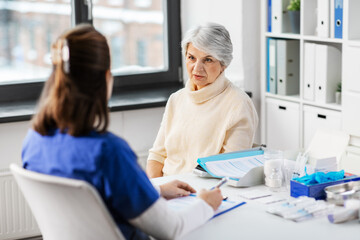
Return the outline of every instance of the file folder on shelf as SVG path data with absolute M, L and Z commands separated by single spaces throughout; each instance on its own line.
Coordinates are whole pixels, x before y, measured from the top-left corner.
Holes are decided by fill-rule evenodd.
M 254 150 L 249 150 L 215 155 L 198 159 L 197 161 L 200 166 L 208 173 L 213 177 L 217 178 L 228 177 L 231 179 L 226 184 L 237 187 L 247 187 L 262 184 L 264 181 L 263 165 L 264 163 L 264 150 L 258 148 Z
M 343 23 L 342 25 L 343 19 L 343 0 L 331 0 L 335 2 L 335 8 L 334 13 L 335 17 L 334 18 L 335 22 L 333 23 L 334 25 L 334 37 L 337 38 L 342 39 L 343 31 Z
M 337 83 L 341 81 L 341 51 L 333 46 L 327 45 L 316 44 L 315 51 L 316 58 L 315 79 L 315 101 L 319 103 L 328 103 L 335 102 L 335 95 Z
M 269 43 L 268 47 L 269 51 L 269 80 L 268 84 L 269 90 L 270 93 L 277 94 L 277 61 L 276 57 L 277 53 L 276 48 L 276 39 L 269 39 Z
M 308 42 L 304 44 L 304 94 L 304 98 L 305 100 L 314 101 L 315 99 L 315 63 L 316 65 L 315 56 L 315 44 L 313 43 L 308 43 Z
M 286 9 L 289 4 L 290 0 L 271 0 L 271 29 L 273 33 L 281 33 L 290 32 L 290 23 L 289 16 L 286 10 Z
M 335 36 L 335 1 L 337 0 L 330 0 L 330 20 L 329 24 L 330 28 L 330 38 L 334 38 Z
M 282 95 L 294 95 L 299 93 L 299 56 L 300 46 L 299 41 L 295 40 L 284 40 L 278 39 L 276 48 L 277 52 L 277 84 L 277 94 Z
M 330 30 L 329 26 L 330 20 L 330 0 L 317 0 L 317 12 L 318 10 L 317 19 L 317 34 L 319 37 L 323 37 L 327 38 L 330 37 Z
M 270 75 L 269 71 L 270 73 L 269 57 L 269 52 L 270 38 L 267 38 L 266 43 L 267 41 L 266 45 L 267 49 L 266 60 L 266 91 L 269 92 L 270 92 Z
M 268 24 L 268 32 L 271 32 L 272 31 L 271 26 L 272 15 L 271 14 L 271 1 L 273 0 L 268 0 L 268 20 L 267 18 Z

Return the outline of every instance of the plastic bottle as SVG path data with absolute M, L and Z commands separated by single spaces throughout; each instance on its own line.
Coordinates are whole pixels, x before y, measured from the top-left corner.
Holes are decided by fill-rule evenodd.
M 268 186 L 269 186 L 271 191 L 277 192 L 280 191 L 280 190 L 282 186 L 282 175 L 280 171 L 280 169 L 276 168 L 272 168 L 271 174 L 267 180 Z

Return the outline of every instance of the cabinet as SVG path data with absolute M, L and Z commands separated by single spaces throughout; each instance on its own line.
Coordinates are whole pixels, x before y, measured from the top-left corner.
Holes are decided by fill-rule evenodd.
M 343 110 L 344 122 L 343 126 L 345 130 L 349 132 L 355 136 L 360 137 L 360 105 L 359 107 L 360 99 L 360 45 L 350 43 L 349 45 L 344 48 L 344 52 L 347 57 L 344 61 L 344 70 L 343 103 Z
M 301 0 L 300 21 L 300 33 L 293 33 L 288 24 L 274 27 L 275 22 L 274 18 L 289 21 L 285 16 L 289 14 L 285 7 L 289 4 L 289 0 L 271 0 L 271 4 L 276 4 L 271 7 L 268 0 L 262 0 L 261 71 L 261 141 L 271 147 L 285 150 L 289 146 L 300 148 L 306 148 L 316 130 L 321 127 L 337 130 L 342 129 L 353 137 L 360 137 L 360 29 L 358 25 L 360 21 L 360 0 Z M 285 41 L 289 43 L 295 41 L 298 45 L 298 52 L 294 59 L 287 58 L 287 62 L 296 63 L 298 72 L 294 71 L 287 74 L 299 74 L 297 91 L 290 94 L 279 94 L 275 86 L 270 84 L 271 80 L 278 78 L 278 73 L 273 70 L 287 67 L 283 63 L 279 64 L 276 53 L 285 49 L 277 49 L 276 41 Z M 291 109 L 293 126 L 287 126 L 282 117 L 285 114 L 274 107 L 275 101 L 277 104 L 297 106 Z M 336 92 L 340 83 L 342 87 L 342 102 L 336 102 Z M 342 7 L 341 21 L 337 18 L 341 16 L 335 12 L 335 8 Z M 275 133 L 286 131 L 292 136 L 290 137 Z M 326 121 L 319 119 L 318 115 L 327 116 Z M 291 127 L 297 128 L 298 134 L 293 134 Z M 335 24 L 342 25 L 340 38 L 339 29 Z M 275 6 L 281 6 L 281 10 L 274 10 Z M 279 17 L 272 15 L 273 10 L 276 15 L 283 14 Z
M 326 129 L 341 130 L 342 125 L 342 121 L 341 112 L 327 109 L 305 105 L 303 107 L 303 113 L 304 135 L 304 139 L 303 144 L 304 148 L 307 148 L 316 132 L 317 129 Z
M 266 98 L 266 113 L 267 117 L 266 132 L 266 139 L 267 147 L 274 149 L 286 150 L 291 149 L 297 149 L 299 144 L 299 129 L 300 125 L 299 118 L 299 103 L 297 103 L 275 99 L 273 98 Z

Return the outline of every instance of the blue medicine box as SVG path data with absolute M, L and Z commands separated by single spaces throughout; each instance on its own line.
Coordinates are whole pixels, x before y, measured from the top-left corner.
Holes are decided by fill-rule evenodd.
M 293 180 L 290 181 L 290 186 L 291 190 L 290 195 L 293 197 L 306 196 L 315 198 L 317 200 L 322 200 L 326 199 L 326 194 L 324 190 L 324 188 L 328 186 L 347 182 L 352 181 L 358 181 L 360 180 L 360 176 L 357 175 L 345 174 L 345 176 L 343 179 L 336 181 L 329 182 L 317 184 L 309 185 L 308 186 Z M 351 175 L 349 176 L 346 175 Z

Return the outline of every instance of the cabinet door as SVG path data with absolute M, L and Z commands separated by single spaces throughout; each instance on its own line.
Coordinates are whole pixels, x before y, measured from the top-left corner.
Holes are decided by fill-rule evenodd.
M 347 91 L 342 94 L 343 102 L 342 100 L 343 116 L 343 129 L 351 135 L 360 136 L 360 93 L 350 92 L 351 91 Z
M 342 125 L 341 116 L 341 112 L 332 110 L 328 110 L 316 107 L 308 106 L 304 106 L 303 110 L 304 112 L 303 116 L 304 122 L 303 120 L 304 128 L 304 148 L 306 149 L 309 145 L 314 135 L 318 129 L 341 130 Z
M 344 65 L 343 72 L 344 70 L 343 89 L 342 95 L 343 121 L 343 129 L 352 135 L 360 136 L 360 73 L 360 66 L 359 62 L 360 56 L 360 46 L 346 46 L 344 54 Z
M 347 91 L 351 91 L 360 93 L 360 62 L 359 64 L 360 58 L 360 46 L 346 46 L 344 52 L 344 67 L 343 65 L 344 78 L 345 82 L 344 83 L 343 90 Z
M 354 174 L 360 175 L 360 148 L 354 147 L 348 147 L 342 159 L 341 160 L 341 169 L 344 169 L 346 173 L 347 172 Z
M 299 141 L 300 137 L 299 110 L 299 104 L 291 102 L 269 98 L 266 98 L 266 143 L 268 147 L 272 149 L 287 150 L 294 150 L 300 147 Z

